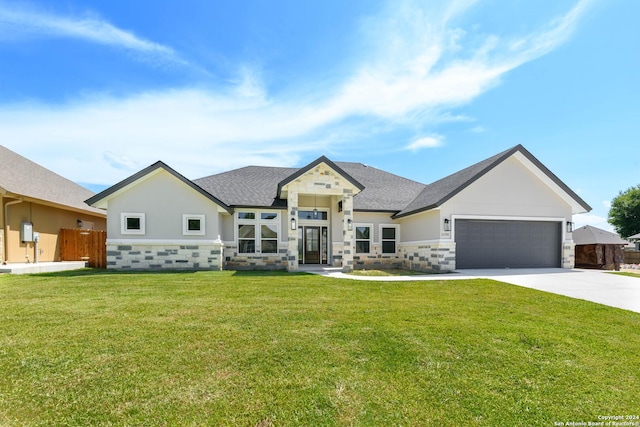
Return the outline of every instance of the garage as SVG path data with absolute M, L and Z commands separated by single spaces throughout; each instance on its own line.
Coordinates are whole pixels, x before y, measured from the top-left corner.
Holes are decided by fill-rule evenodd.
M 456 263 L 456 268 L 460 269 L 483 268 L 552 268 L 561 266 L 561 223 L 552 221 L 521 221 L 460 219 L 455 221 Z

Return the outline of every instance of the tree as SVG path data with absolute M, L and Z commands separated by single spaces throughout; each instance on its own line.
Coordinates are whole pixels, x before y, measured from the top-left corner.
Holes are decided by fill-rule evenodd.
M 640 185 L 630 188 L 623 192 L 621 191 L 612 201 L 608 216 L 608 222 L 616 228 L 616 232 L 625 238 L 635 234 L 640 233 Z

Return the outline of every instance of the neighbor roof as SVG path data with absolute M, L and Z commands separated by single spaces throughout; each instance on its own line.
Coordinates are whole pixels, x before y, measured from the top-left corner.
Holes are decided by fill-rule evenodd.
M 74 210 L 105 216 L 104 211 L 87 206 L 83 201 L 93 195 L 93 192 L 67 179 L 0 145 L 0 193 L 15 197 L 23 197 Z
M 640 233 L 633 235 L 628 237 L 628 240 L 640 240 Z
M 573 231 L 573 240 L 576 245 L 599 244 L 604 244 L 627 245 L 628 241 L 622 239 L 618 234 L 607 231 L 588 225 L 586 225 Z

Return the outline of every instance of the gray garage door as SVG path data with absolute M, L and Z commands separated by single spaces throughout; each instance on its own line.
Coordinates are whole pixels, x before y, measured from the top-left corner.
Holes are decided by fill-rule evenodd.
M 556 222 L 512 221 L 467 220 L 455 220 L 456 268 L 519 268 L 560 267 L 561 257 L 561 224 Z

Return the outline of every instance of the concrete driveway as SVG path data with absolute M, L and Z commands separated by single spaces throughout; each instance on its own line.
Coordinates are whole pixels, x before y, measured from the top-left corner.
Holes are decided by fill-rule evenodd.
M 459 270 L 460 275 L 482 278 L 488 278 L 520 286 L 603 304 L 640 313 L 640 278 L 616 275 L 599 270 L 573 269 L 522 269 L 504 270 Z
M 488 278 L 520 286 L 585 300 L 640 313 L 640 278 L 615 275 L 599 270 L 573 269 L 494 269 L 458 270 L 454 273 L 440 275 L 436 274 L 412 276 L 387 276 L 377 277 L 357 276 L 344 274 L 338 269 L 327 268 L 312 272 L 331 277 L 338 277 L 359 280 L 399 281 L 422 280 L 453 280 L 477 278 Z

